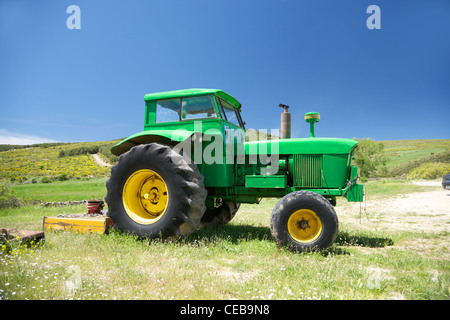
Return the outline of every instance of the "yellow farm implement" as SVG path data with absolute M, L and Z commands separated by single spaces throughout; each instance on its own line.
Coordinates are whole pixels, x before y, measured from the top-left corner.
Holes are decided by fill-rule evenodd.
M 112 221 L 110 218 L 102 216 L 98 217 L 90 217 L 86 216 L 85 218 L 75 217 L 44 217 L 43 222 L 43 227 L 44 231 L 53 230 L 53 231 L 70 230 L 81 233 L 103 233 L 112 225 Z
M 112 227 L 113 223 L 111 219 L 102 214 L 102 209 L 104 205 L 103 201 L 99 200 L 88 200 L 87 205 L 88 213 L 84 214 L 62 215 L 55 217 L 43 217 L 43 227 L 44 231 L 52 230 L 54 231 L 69 230 L 81 233 L 102 233 L 106 232 L 108 228 Z

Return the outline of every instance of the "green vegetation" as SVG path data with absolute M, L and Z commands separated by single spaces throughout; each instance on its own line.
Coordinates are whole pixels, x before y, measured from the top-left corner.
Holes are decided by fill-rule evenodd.
M 386 141 L 382 141 L 385 147 L 385 151 L 389 159 L 386 165 L 388 169 L 388 176 L 397 177 L 407 177 L 413 179 L 432 179 L 440 177 L 448 172 L 445 165 L 439 165 L 437 172 L 435 166 L 429 164 L 435 164 L 439 163 L 446 164 L 450 164 L 450 139 L 432 139 L 428 140 L 408 140 Z M 417 174 L 417 168 L 424 166 L 420 171 L 423 174 Z M 416 174 L 408 175 L 413 169 L 416 169 Z M 423 168 L 429 168 L 429 172 Z
M 396 176 L 403 177 L 416 168 L 417 168 L 424 164 L 431 163 L 446 163 L 446 164 L 450 163 L 450 150 L 432 155 L 420 158 L 416 160 L 404 162 L 397 165 L 391 168 L 390 172 L 392 176 Z M 441 176 L 448 172 L 441 172 Z
M 0 144 L 0 152 L 5 151 L 18 149 L 34 147 L 45 148 L 70 144 L 70 143 L 59 142 L 57 143 L 43 143 L 31 145 L 16 145 Z
M 295 254 L 277 247 L 271 238 L 269 227 L 270 215 L 277 199 L 265 199 L 258 205 L 244 204 L 234 219 L 227 225 L 214 229 L 200 229 L 185 239 L 162 242 L 156 241 L 148 242 L 114 231 L 108 234 L 96 234 L 84 235 L 71 232 L 47 232 L 45 243 L 29 243 L 25 245 L 6 243 L 0 246 L 0 298 L 4 300 L 43 299 L 225 299 L 271 300 L 382 299 L 448 299 L 450 280 L 448 260 L 448 233 L 413 231 L 407 229 L 393 230 L 387 228 L 395 218 L 403 225 L 404 216 L 391 216 L 377 209 L 369 210 L 369 221 L 354 223 L 358 210 L 345 200 L 339 201 L 337 207 L 340 223 L 338 239 L 331 249 L 325 252 Z M 45 189 L 38 197 L 45 201 L 58 200 L 57 191 L 66 192 L 62 199 L 81 199 L 94 194 L 98 197 L 105 193 L 104 178 L 85 180 L 56 181 L 50 184 L 24 184 L 12 186 L 15 195 L 32 200 L 41 187 Z M 46 207 L 28 204 L 20 208 L 5 208 L 0 211 L 0 223 L 1 227 L 42 230 L 42 217 L 84 212 L 86 206 Z M 386 199 L 404 192 L 438 190 L 442 188 L 417 186 L 405 181 L 383 179 L 366 183 L 372 198 Z M 375 218 L 390 221 L 376 223 Z
M 0 244 L 0 299 L 235 299 L 393 299 L 449 299 L 450 276 L 448 260 L 449 236 L 445 231 L 417 231 L 408 228 L 420 214 L 413 212 L 396 216 L 383 207 L 379 208 L 368 207 L 368 221 L 358 207 L 339 198 L 337 208 L 340 224 L 338 239 L 332 248 L 324 252 L 297 254 L 278 249 L 270 235 L 270 214 L 278 199 L 265 199 L 258 205 L 243 204 L 235 218 L 227 225 L 214 229 L 201 229 L 184 239 L 165 242 L 140 240 L 115 231 L 101 235 L 83 235 L 70 232 L 47 232 L 45 242 L 21 245 L 17 242 L 4 242 Z M 85 212 L 85 205 L 46 207 L 33 202 L 73 201 L 104 197 L 106 193 L 105 183 L 111 169 L 96 164 L 92 156 L 94 152 L 112 164 L 117 160 L 108 150 L 116 141 L 103 142 L 43 144 L 30 146 L 0 146 L 0 204 L 0 227 L 42 230 L 42 217 Z M 383 153 L 388 158 L 385 171 L 382 164 L 367 171 L 367 177 L 400 177 L 412 179 L 440 178 L 442 172 L 450 170 L 450 140 L 432 140 L 382 141 L 383 148 L 376 142 L 378 152 Z M 401 194 L 443 189 L 439 187 L 416 185 L 405 179 L 383 178 L 365 183 L 368 200 L 376 202 Z M 426 213 L 426 219 L 445 216 L 445 212 Z M 391 228 L 395 218 L 402 229 Z M 440 226 L 446 223 L 444 218 Z
M 12 182 L 25 183 L 35 183 L 40 181 L 46 183 L 59 180 L 104 177 L 108 176 L 110 171 L 108 167 L 100 166 L 96 164 L 92 156 L 95 153 L 101 154 L 102 158 L 111 163 L 117 162 L 117 157 L 111 154 L 110 149 L 118 140 L 117 141 L 101 142 L 69 143 L 40 144 L 18 148 L 14 148 L 8 149 L 4 144 L 2 149 L 7 151 L 0 152 L 0 179 L 7 179 Z
M 58 157 L 60 158 L 64 157 L 68 157 L 80 155 L 84 155 L 95 154 L 100 153 L 104 157 L 111 163 L 114 163 L 118 161 L 118 157 L 111 153 L 111 147 L 116 144 L 118 140 L 116 141 L 108 142 L 104 143 L 100 142 L 101 143 L 81 143 L 75 144 L 75 147 L 69 148 L 62 148 L 59 152 Z
M 93 179 L 79 180 L 57 181 L 50 183 L 20 184 L 12 185 L 11 188 L 15 196 L 29 202 L 36 200 L 44 202 L 45 201 L 77 201 L 86 200 L 94 198 L 102 198 L 106 195 L 105 178 L 91 178 Z
M 446 150 L 442 148 L 433 148 L 429 149 L 417 149 L 407 150 L 403 151 L 391 152 L 391 158 L 387 164 L 387 168 L 389 169 L 402 164 L 407 163 L 411 161 L 416 161 L 422 158 L 427 157 L 427 158 L 436 154 L 442 153 Z
M 443 176 L 443 174 L 450 172 L 450 163 L 424 163 L 417 167 L 415 168 L 410 171 L 408 175 L 408 179 L 434 179 Z
M 449 172 L 448 166 L 450 163 L 450 139 L 412 140 L 382 141 L 375 141 L 369 138 L 364 139 L 359 139 L 359 145 L 354 155 L 355 164 L 360 168 L 360 175 L 363 181 L 369 178 L 392 177 L 414 179 L 435 179 Z
M 1 208 L 14 207 L 18 207 L 21 205 L 21 201 L 16 197 L 13 194 L 13 192 L 7 182 L 4 182 L 0 184 L 0 210 Z
M 201 229 L 184 239 L 164 242 L 140 240 L 113 230 L 108 234 L 96 234 L 84 235 L 71 232 L 47 232 L 45 242 L 24 245 L 14 242 L 0 244 L 0 299 L 255 299 L 305 299 L 449 299 L 450 276 L 448 262 L 449 232 L 407 229 L 420 214 L 413 212 L 395 215 L 383 208 L 368 207 L 368 221 L 358 206 L 338 198 L 337 208 L 340 224 L 338 239 L 332 248 L 324 252 L 297 254 L 278 249 L 270 235 L 270 214 L 278 199 L 265 199 L 258 205 L 243 204 L 235 218 L 228 224 L 215 229 Z M 97 165 L 88 150 L 94 150 L 105 159 L 109 159 L 106 149 L 116 141 L 107 142 L 60 144 L 45 146 L 31 146 L 0 152 L 0 177 L 4 179 L 0 189 L 0 227 L 42 230 L 42 217 L 85 212 L 85 205 L 46 207 L 33 202 L 70 201 L 103 198 L 106 194 L 105 182 L 109 174 L 109 168 Z M 386 163 L 388 171 L 378 170 L 377 175 L 388 175 L 416 178 L 413 173 L 431 170 L 429 163 L 449 163 L 450 140 L 412 140 L 408 141 L 383 141 L 385 154 L 392 159 Z M 443 189 L 439 187 L 416 185 L 407 180 L 383 178 L 365 183 L 368 200 L 376 202 L 402 194 Z M 426 219 L 446 215 L 442 212 L 424 213 Z M 391 225 L 396 218 L 402 228 L 394 229 Z
M 389 160 L 384 150 L 384 144 L 380 142 L 377 142 L 369 138 L 367 138 L 358 140 L 358 146 L 355 152 L 354 161 L 355 165 L 359 168 L 362 181 L 367 181 L 368 178 L 375 174 L 381 172 L 386 173 L 386 162 Z
M 418 192 L 422 192 L 436 190 L 436 186 L 427 186 L 419 185 L 411 183 L 411 181 L 404 179 L 380 178 L 380 179 L 369 181 L 364 184 L 366 191 L 366 196 L 371 200 L 382 200 L 400 194 L 406 194 Z

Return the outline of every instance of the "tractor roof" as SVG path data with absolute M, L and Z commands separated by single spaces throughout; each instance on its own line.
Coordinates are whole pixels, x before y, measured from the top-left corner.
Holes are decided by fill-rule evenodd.
M 169 91 L 156 93 L 146 94 L 144 98 L 145 101 L 165 99 L 178 98 L 190 96 L 194 96 L 210 94 L 214 94 L 224 99 L 233 106 L 238 109 L 241 108 L 241 104 L 233 97 L 227 93 L 222 90 L 218 89 L 207 89 L 191 88 L 193 89 L 188 89 Z

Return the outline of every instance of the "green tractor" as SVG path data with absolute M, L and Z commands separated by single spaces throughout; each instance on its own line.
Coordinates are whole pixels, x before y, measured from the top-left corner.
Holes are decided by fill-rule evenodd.
M 111 178 L 106 182 L 107 192 L 108 216 L 113 220 L 115 228 L 129 232 L 140 237 L 166 239 L 179 236 L 187 236 L 199 227 L 213 227 L 228 223 L 235 215 L 242 203 L 259 203 L 261 198 L 272 197 L 281 198 L 273 210 L 270 223 L 271 234 L 279 247 L 286 247 L 295 252 L 318 250 L 328 248 L 334 243 L 338 232 L 338 219 L 334 209 L 336 197 L 343 196 L 349 201 L 361 202 L 363 198 L 363 185 L 358 184 L 358 169 L 350 163 L 357 141 L 351 139 L 319 138 L 314 137 L 314 125 L 320 118 L 319 113 L 311 112 L 305 114 L 305 120 L 310 123 L 310 138 L 292 139 L 282 132 L 282 139 L 270 139 L 262 141 L 246 141 L 245 128 L 240 114 L 241 105 L 234 97 L 219 89 L 186 89 L 145 95 L 145 120 L 144 131 L 130 136 L 113 147 L 112 153 L 119 156 L 119 162 L 111 168 Z M 287 111 L 287 106 L 279 105 L 285 107 L 285 120 L 282 113 L 282 123 L 290 125 L 290 115 Z

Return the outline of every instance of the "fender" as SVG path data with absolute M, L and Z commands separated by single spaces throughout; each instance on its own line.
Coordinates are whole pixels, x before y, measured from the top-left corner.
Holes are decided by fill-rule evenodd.
M 172 145 L 182 141 L 190 137 L 194 133 L 187 130 L 178 131 L 180 132 L 176 135 L 173 135 L 173 130 L 152 130 L 150 131 L 143 131 L 135 134 L 123 140 L 115 145 L 111 149 L 112 154 L 118 156 L 128 151 L 133 147 L 137 145 L 150 143 L 155 142 L 163 143 Z
M 161 143 L 173 146 L 181 142 L 191 138 L 193 134 L 197 132 L 202 134 L 202 136 L 209 135 L 217 135 L 222 136 L 222 131 L 215 129 L 209 129 L 208 131 L 204 132 L 193 126 L 192 130 L 185 129 L 171 130 L 146 130 L 135 134 L 121 141 L 111 148 L 111 153 L 118 156 L 128 151 L 133 147 L 137 145 L 150 143 L 154 142 Z

